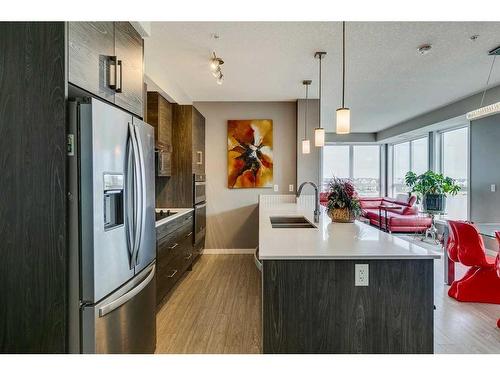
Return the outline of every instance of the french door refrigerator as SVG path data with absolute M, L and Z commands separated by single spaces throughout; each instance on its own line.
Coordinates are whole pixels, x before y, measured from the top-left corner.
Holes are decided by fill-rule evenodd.
M 156 343 L 155 296 L 155 270 L 156 246 L 154 214 L 155 199 L 154 176 L 154 132 L 152 127 L 124 111 L 96 99 L 88 98 L 83 100 L 69 102 L 68 165 L 70 177 L 69 186 L 70 256 L 69 305 L 69 346 L 72 353 L 154 353 Z

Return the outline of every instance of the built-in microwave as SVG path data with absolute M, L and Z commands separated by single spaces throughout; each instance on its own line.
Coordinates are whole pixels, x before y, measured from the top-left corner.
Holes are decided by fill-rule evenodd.
M 156 176 L 171 176 L 172 169 L 171 154 L 170 152 L 162 150 L 158 150 L 155 152 L 156 170 Z

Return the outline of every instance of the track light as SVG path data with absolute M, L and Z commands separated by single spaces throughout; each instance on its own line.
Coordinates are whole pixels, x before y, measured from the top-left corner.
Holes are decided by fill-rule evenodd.
M 213 76 L 217 80 L 217 84 L 221 85 L 223 82 L 223 75 L 221 67 L 224 63 L 223 59 L 217 56 L 215 52 L 213 52 L 213 56 L 210 59 L 209 64 L 211 72 Z

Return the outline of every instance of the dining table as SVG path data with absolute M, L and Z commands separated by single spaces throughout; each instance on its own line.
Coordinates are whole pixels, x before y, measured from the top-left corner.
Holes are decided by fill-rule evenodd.
M 495 232 L 500 231 L 500 222 L 498 223 L 473 223 L 473 224 L 482 236 L 486 243 L 486 247 L 491 251 L 498 252 L 499 250 L 498 244 L 496 242 L 495 237 Z M 451 285 L 455 279 L 455 264 L 447 255 L 444 264 L 444 280 L 446 285 Z M 446 251 L 446 246 L 448 234 L 448 226 L 446 226 L 445 233 L 444 250 Z M 487 244 L 491 244 L 489 248 Z

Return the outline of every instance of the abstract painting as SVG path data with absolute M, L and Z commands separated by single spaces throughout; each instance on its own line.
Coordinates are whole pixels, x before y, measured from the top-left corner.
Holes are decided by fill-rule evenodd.
M 232 189 L 235 188 L 263 188 L 272 187 L 273 179 L 273 120 L 228 120 L 228 187 Z

